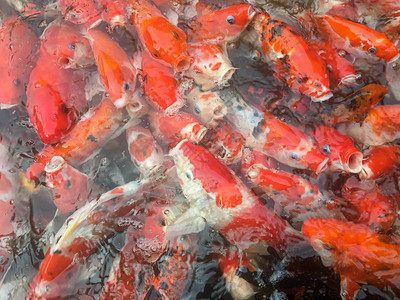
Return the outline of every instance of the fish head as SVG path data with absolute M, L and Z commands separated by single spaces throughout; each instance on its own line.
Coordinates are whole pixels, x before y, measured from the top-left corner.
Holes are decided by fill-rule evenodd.
M 94 26 L 101 21 L 100 16 L 100 11 L 96 1 L 88 0 L 58 0 L 57 5 L 58 8 L 61 12 L 65 20 L 75 24 L 86 24 L 90 26 Z
M 127 4 L 125 0 L 104 0 L 99 2 L 102 4 L 102 19 L 106 22 L 112 25 L 123 25 L 127 23 L 127 18 L 125 13 Z

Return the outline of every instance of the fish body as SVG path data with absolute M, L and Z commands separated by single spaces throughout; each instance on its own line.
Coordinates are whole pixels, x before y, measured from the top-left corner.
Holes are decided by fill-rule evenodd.
M 0 82 L 1 95 L 0 93 L 0 108 L 4 109 L 13 107 L 19 104 L 22 98 L 25 94 L 25 90 L 28 83 L 30 74 L 35 64 L 34 63 L 38 38 L 32 31 L 27 24 L 15 16 L 8 16 L 2 20 L 2 25 L 0 29 L 0 75 L 2 79 Z
M 321 257 L 325 266 L 332 267 L 335 272 L 350 279 L 363 284 L 367 283 L 382 288 L 388 285 L 398 294 L 400 283 L 400 256 L 398 244 L 385 242 L 385 237 L 376 233 L 367 226 L 363 224 L 356 224 L 349 222 L 345 222 L 334 219 L 319 219 L 315 218 L 306 220 L 302 228 L 302 232 L 304 236 L 311 244 Z
M 141 74 L 143 78 L 144 93 L 145 93 L 147 102 L 155 109 L 160 111 L 164 111 L 168 114 L 174 114 L 184 105 L 184 101 L 179 89 L 179 83 L 172 68 L 153 58 L 147 53 L 143 51 L 142 60 L 142 70 Z
M 132 11 L 133 11 L 129 18 L 131 22 L 136 28 L 141 41 L 153 58 L 158 59 L 173 67 L 174 71 L 181 72 L 189 68 L 190 59 L 186 51 L 187 46 L 186 41 L 186 35 L 183 30 L 178 27 L 171 24 L 161 13 L 155 6 L 146 1 L 137 1 L 131 0 L 127 2 Z
M 169 152 L 174 158 L 180 183 L 184 194 L 197 214 L 205 219 L 209 225 L 223 234 L 230 242 L 241 250 L 254 251 L 265 251 L 265 244 L 273 247 L 284 253 L 288 247 L 300 241 L 299 235 L 277 215 L 267 209 L 249 189 L 234 175 L 232 171 L 205 148 L 192 144 L 189 140 L 184 140 Z
M 71 129 L 78 116 L 86 109 L 85 84 L 82 75 L 79 70 L 65 69 L 60 67 L 55 60 L 48 59 L 47 55 L 43 54 L 39 57 L 36 67 L 32 71 L 27 89 L 27 110 L 32 124 L 44 144 L 53 144 L 57 142 L 67 134 Z
M 275 71 L 278 77 L 283 81 L 295 92 L 304 94 L 310 96 L 313 101 L 320 102 L 329 99 L 332 95 L 329 84 L 329 74 L 324 61 L 302 36 L 287 24 L 271 17 L 265 13 L 259 13 L 254 20 L 254 28 L 256 32 L 258 43 L 263 51 L 264 57 L 267 61 L 272 61 L 275 67 Z
M 88 33 L 91 38 L 92 47 L 97 66 L 101 80 L 108 94 L 117 108 L 121 108 L 127 105 L 129 102 L 130 93 L 134 91 L 136 84 L 136 70 L 125 51 L 121 48 L 117 42 L 113 40 L 105 33 L 97 29 L 91 29 Z

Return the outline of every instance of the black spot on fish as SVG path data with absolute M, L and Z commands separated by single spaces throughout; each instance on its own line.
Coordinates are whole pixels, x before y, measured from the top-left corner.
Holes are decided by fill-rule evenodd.
M 98 139 L 92 135 L 89 135 L 86 140 L 94 142 L 98 142 Z

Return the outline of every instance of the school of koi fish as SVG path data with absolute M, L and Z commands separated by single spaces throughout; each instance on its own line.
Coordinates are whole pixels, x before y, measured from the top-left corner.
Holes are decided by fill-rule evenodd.
M 233 0 L 64 0 L 10 1 L 0 3 L 0 299 L 400 299 L 400 103 L 400 2 L 395 0 L 301 0 L 297 1 Z

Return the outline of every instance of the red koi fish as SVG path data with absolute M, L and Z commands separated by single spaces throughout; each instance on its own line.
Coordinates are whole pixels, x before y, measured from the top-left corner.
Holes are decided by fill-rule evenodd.
M 131 24 L 135 25 L 139 36 L 142 43 L 153 57 L 162 61 L 172 66 L 175 71 L 180 72 L 187 70 L 190 64 L 190 58 L 186 52 L 186 34 L 179 28 L 171 24 L 161 13 L 158 9 L 146 1 L 140 1 L 128 0 L 128 6 L 134 11 L 129 17 Z
M 190 92 L 187 96 L 187 110 L 193 115 L 207 127 L 210 128 L 218 126 L 219 122 L 224 118 L 227 113 L 227 109 L 222 99 L 214 92 L 201 92 L 199 88 L 195 87 Z
M 102 8 L 102 19 L 106 22 L 114 26 L 119 25 L 125 25 L 127 22 L 126 10 L 127 6 L 127 1 L 125 0 L 100 0 L 99 3 Z
M 99 6 L 97 2 L 92 0 L 58 0 L 57 4 L 58 10 L 60 10 L 65 20 L 75 24 L 84 24 L 86 27 L 91 28 L 97 26 L 101 21 L 100 15 L 101 11 Z
M 380 146 L 373 147 L 364 153 L 365 158 L 362 165 L 362 169 L 359 176 L 361 180 L 377 180 L 383 175 L 385 176 L 390 174 L 393 170 L 394 167 L 398 164 L 399 160 L 399 147 L 392 145 L 378 145 Z
M 388 90 L 385 86 L 377 84 L 370 84 L 363 87 L 354 93 L 347 96 L 343 103 L 334 106 L 329 113 L 320 115 L 321 119 L 326 123 L 333 125 L 342 122 L 362 122 L 365 118 L 369 110 L 382 100 L 386 94 L 387 94 Z
M 46 165 L 54 156 L 60 156 L 73 166 L 78 166 L 94 155 L 99 148 L 111 138 L 121 123 L 122 116 L 122 112 L 116 109 L 110 99 L 103 99 L 99 106 L 93 110 L 89 110 L 72 129 L 67 136 L 63 138 L 60 142 L 52 146 L 47 146 L 39 153 L 35 157 L 35 161 L 27 170 L 26 175 L 28 179 L 33 180 L 39 176 L 43 172 Z
M 325 62 L 327 67 L 329 71 L 331 82 L 333 86 L 350 85 L 354 84 L 358 77 L 352 63 L 345 58 L 340 55 L 337 50 L 336 50 L 327 43 L 322 42 L 324 41 L 320 41 L 313 44 L 313 48 L 315 49 Z
M 218 258 L 218 264 L 221 270 L 226 283 L 226 286 L 231 295 L 235 299 L 250 299 L 257 292 L 258 288 L 236 274 L 239 267 L 245 267 L 254 272 L 254 269 L 250 262 L 244 253 L 239 253 L 237 249 L 229 248 L 224 254 Z
M 1 92 L 0 97 L 0 109 L 7 109 L 19 104 L 21 99 L 25 94 L 25 90 L 28 83 L 30 74 L 34 66 L 34 58 L 36 50 L 36 45 L 38 39 L 28 26 L 15 16 L 8 16 L 2 20 L 2 25 L 0 29 L 0 74 L 1 78 L 0 85 Z
M 169 116 L 164 114 L 160 112 L 156 112 L 150 115 L 150 123 L 153 133 L 156 138 L 173 147 L 183 139 L 189 139 L 193 142 L 196 143 L 200 142 L 208 130 L 195 118 L 191 115 L 187 113 L 181 112 L 178 114 Z
M 382 105 L 373 108 L 369 111 L 363 123 L 359 124 L 354 122 L 350 123 L 342 124 L 338 127 L 340 131 L 349 136 L 356 143 L 365 147 L 380 145 L 391 142 L 400 137 L 400 105 Z
M 138 182 L 134 181 L 122 186 L 118 187 L 102 195 L 99 199 L 89 202 L 70 216 L 60 229 L 40 266 L 39 271 L 31 283 L 27 299 L 48 299 L 54 297 L 62 297 L 64 292 L 71 289 L 71 280 L 79 276 L 81 263 L 88 257 L 95 252 L 100 242 L 109 236 L 115 228 L 120 227 L 122 231 L 131 223 L 125 224 L 119 221 L 139 203 L 147 198 L 151 189 L 155 187 L 154 183 L 147 181 Z
M 260 153 L 246 149 L 242 159 L 242 171 L 253 184 L 264 193 L 265 193 L 278 204 L 282 206 L 293 217 L 322 206 L 322 198 L 318 188 L 309 181 L 299 176 L 288 172 L 282 171 L 276 168 L 276 163 L 271 159 Z
M 329 99 L 332 95 L 329 85 L 329 75 L 324 61 L 318 54 L 301 35 L 288 25 L 276 19 L 272 18 L 265 13 L 259 13 L 254 19 L 254 29 L 256 30 L 258 42 L 261 46 L 264 56 L 267 61 L 272 61 L 275 65 L 275 71 L 280 79 L 286 82 L 293 91 L 310 96 L 313 101 L 320 102 Z
M 256 12 L 252 6 L 247 4 L 238 4 L 219 10 L 213 11 L 207 14 L 202 15 L 193 22 L 190 25 L 189 39 L 193 42 L 205 42 L 220 45 L 237 40 L 242 32 L 252 20 Z
M 202 90 L 206 91 L 210 90 L 216 86 L 222 86 L 227 85 L 235 70 L 227 56 L 219 47 L 215 45 L 202 43 L 196 44 L 192 43 L 188 45 L 188 53 L 192 59 L 192 62 L 189 69 L 184 74 L 194 79 L 197 84 L 201 86 Z
M 163 170 L 164 157 L 163 152 L 161 148 L 155 140 L 150 131 L 140 126 L 133 126 L 126 129 L 126 134 L 129 152 L 132 160 L 139 170 L 143 177 L 147 177 L 152 176 L 158 173 Z
M 224 121 L 220 120 L 215 128 L 208 129 L 207 133 L 201 143 L 214 155 L 223 161 L 225 164 L 230 165 L 239 162 L 242 156 L 242 151 L 245 144 L 245 139 L 243 135 L 238 132 L 234 130 Z
M 257 129 L 250 138 L 249 145 L 254 147 L 254 149 L 274 158 L 280 162 L 295 168 L 308 169 L 318 174 L 326 169 L 328 161 L 328 158 L 323 155 L 315 144 L 313 140 L 298 128 L 281 121 L 276 117 L 270 113 L 264 113 L 264 118 L 260 123 Z
M 53 57 L 61 67 L 68 68 L 79 68 L 88 66 L 94 64 L 94 56 L 88 39 L 79 33 L 79 27 L 65 22 L 52 22 L 43 33 L 41 37 L 41 51 Z
M 365 182 L 361 182 L 354 178 L 349 178 L 342 188 L 342 195 L 352 206 L 356 210 L 356 214 L 349 210 L 347 212 L 345 208 L 343 212 L 348 219 L 357 223 L 362 223 L 367 225 L 372 229 L 380 233 L 388 231 L 391 227 L 396 218 L 396 207 L 393 198 L 384 195 L 377 185 L 375 183 Z
M 320 125 L 314 129 L 314 138 L 319 150 L 329 158 L 328 165 L 329 170 L 334 172 L 339 171 L 343 171 L 351 173 L 358 173 L 361 171 L 362 167 L 363 154 L 355 148 L 354 143 L 348 136 L 342 134 L 334 128 L 326 125 Z
M 120 47 L 118 43 L 113 40 L 105 33 L 97 29 L 92 29 L 87 32 L 92 39 L 92 47 L 101 80 L 106 90 L 116 107 L 119 108 L 126 106 L 129 101 L 130 92 L 134 91 L 136 84 L 136 70 L 125 51 Z
M 158 60 L 154 59 L 147 53 L 143 50 L 142 55 L 142 70 L 141 74 L 143 78 L 144 93 L 145 93 L 147 102 L 155 109 L 160 111 L 164 111 L 168 114 L 174 114 L 184 105 L 184 101 L 179 89 L 179 83 L 175 76 L 173 69 L 167 66 Z
M 350 21 L 341 17 L 329 15 L 326 15 L 322 18 L 318 18 L 319 29 L 324 37 L 328 40 L 333 47 L 339 49 L 343 49 L 357 57 L 361 55 L 368 58 L 374 57 L 389 62 L 397 59 L 399 54 L 397 49 L 393 43 L 384 35 L 364 25 Z
M 385 242 L 387 238 L 378 234 L 363 224 L 356 224 L 349 222 L 345 222 L 334 219 L 307 219 L 304 224 L 302 230 L 303 235 L 311 244 L 321 257 L 325 266 L 332 267 L 335 272 L 356 282 L 364 284 L 370 284 L 382 288 L 389 286 L 395 293 L 399 293 L 400 281 L 400 249 L 398 244 Z
M 69 166 L 63 158 L 59 156 L 54 156 L 46 166 L 45 168 L 46 176 L 46 186 L 52 190 L 53 197 L 53 201 L 59 211 L 63 214 L 68 214 L 73 212 L 84 205 L 88 198 L 90 191 L 89 185 L 90 185 L 89 179 L 87 175 L 82 173 L 71 166 Z
M 71 129 L 78 116 L 82 114 L 86 108 L 85 85 L 82 74 L 79 70 L 65 69 L 61 68 L 56 62 L 50 59 L 46 55 L 42 54 L 39 58 L 36 65 L 31 74 L 27 90 L 27 110 L 32 124 L 43 143 L 48 144 L 52 144 L 56 143 L 68 133 Z
M 286 222 L 277 215 L 267 209 L 259 200 L 240 180 L 229 168 L 203 147 L 195 145 L 187 140 L 183 141 L 170 151 L 175 163 L 179 180 L 184 194 L 192 207 L 183 215 L 192 222 L 198 218 L 206 220 L 208 224 L 226 237 L 230 242 L 241 250 L 262 252 L 266 250 L 265 245 L 271 246 L 284 253 L 288 248 L 301 240 L 297 232 L 292 229 Z

